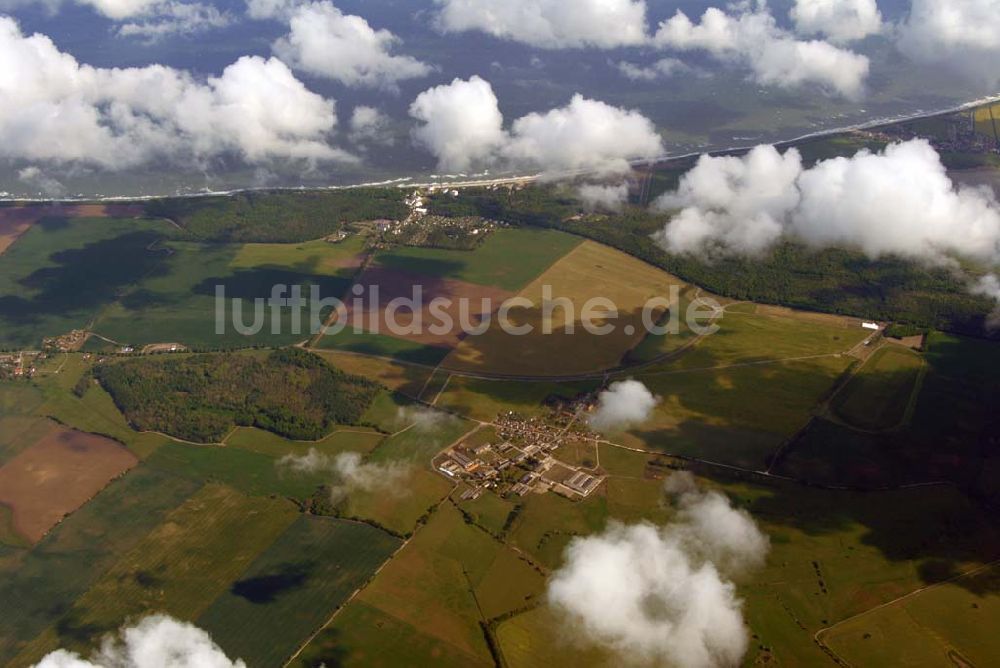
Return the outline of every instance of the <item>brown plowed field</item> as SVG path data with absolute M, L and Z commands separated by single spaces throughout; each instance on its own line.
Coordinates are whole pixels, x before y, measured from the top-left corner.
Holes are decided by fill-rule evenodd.
M 17 455 L 0 468 L 0 503 L 12 510 L 14 529 L 33 543 L 37 542 L 65 516 L 79 508 L 116 477 L 138 464 L 137 457 L 120 444 L 108 438 L 75 430 L 60 428 L 54 430 Z

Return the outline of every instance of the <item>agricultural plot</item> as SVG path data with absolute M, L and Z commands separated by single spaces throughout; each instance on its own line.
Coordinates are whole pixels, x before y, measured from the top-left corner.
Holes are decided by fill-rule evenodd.
M 0 630 L 0 663 L 6 664 L 30 641 L 50 626 L 105 572 L 136 545 L 172 511 L 199 488 L 199 484 L 186 478 L 164 473 L 141 466 L 107 487 L 92 500 L 67 518 L 31 550 L 3 551 L 0 555 L 0 600 L 5 600 L 4 623 Z M 90 641 L 90 637 L 81 637 L 80 641 Z
M 1000 639 L 992 631 L 1000 620 L 1000 573 L 993 567 L 942 585 L 935 586 L 900 601 L 848 620 L 821 634 L 820 639 L 840 657 L 854 665 L 884 665 L 897 664 L 926 667 L 981 666 L 990 665 L 1000 654 Z
M 534 306 L 510 310 L 511 325 L 531 328 L 530 333 L 520 336 L 505 332 L 499 322 L 494 322 L 484 335 L 468 337 L 443 364 L 444 368 L 514 376 L 521 375 L 543 377 L 596 372 L 620 366 L 628 352 L 642 341 L 647 331 L 641 319 L 644 306 L 653 299 L 669 300 L 671 287 L 683 291 L 687 286 L 672 276 L 610 247 L 588 241 L 579 245 L 518 294 Z M 602 334 L 586 331 L 582 325 L 584 307 L 592 298 L 601 298 L 609 302 L 590 304 L 594 311 L 593 326 L 611 328 Z M 667 301 L 652 309 L 649 315 L 652 322 L 659 322 L 667 310 Z M 550 318 L 546 318 L 543 300 L 547 289 L 553 302 Z M 566 331 L 571 323 L 574 332 Z
M 444 657 L 445 665 L 490 666 L 493 662 L 479 622 L 488 615 L 499 614 L 529 603 L 540 591 L 543 581 L 540 574 L 481 530 L 465 523 L 457 510 L 446 502 L 431 518 L 429 522 L 334 621 L 303 651 L 298 665 L 313 666 L 338 658 L 342 665 L 399 665 L 404 658 L 412 665 L 437 665 L 436 656 Z M 383 619 L 393 620 L 389 627 L 397 637 L 391 639 L 380 626 Z
M 0 467 L 0 503 L 11 509 L 13 528 L 31 543 L 37 543 L 47 532 L 67 515 L 76 510 L 114 479 L 127 471 L 138 463 L 138 459 L 120 444 L 105 437 L 65 428 L 58 428 L 49 431 L 37 441 Z
M 358 588 L 365 584 L 398 547 L 399 541 L 385 533 L 365 524 L 327 518 L 301 516 L 260 555 L 197 621 L 230 656 L 242 658 L 251 668 L 281 666 L 330 616 Z
M 907 349 L 896 346 L 886 346 L 876 352 L 835 398 L 832 407 L 838 416 L 854 427 L 865 430 L 876 431 L 892 429 L 901 426 L 905 418 L 917 385 L 923 365 L 921 356 Z
M 0 467 L 13 457 L 40 440 L 58 428 L 53 422 L 44 418 L 26 415 L 4 415 L 0 411 Z
M 474 250 L 462 251 L 421 248 L 399 248 L 380 253 L 356 282 L 365 289 L 361 295 L 347 301 L 348 313 L 332 328 L 313 343 L 323 349 L 337 349 L 388 357 L 410 362 L 436 365 L 461 341 L 462 322 L 473 328 L 486 320 L 502 303 L 579 243 L 575 237 L 559 232 L 502 228 Z M 418 313 L 404 304 L 398 309 L 389 308 L 394 299 L 414 299 L 415 289 L 420 291 L 423 307 Z M 439 300 L 437 311 L 431 311 L 430 302 Z
M 771 364 L 736 366 L 711 370 L 679 370 L 671 372 L 650 372 L 636 375 L 660 400 L 647 423 L 626 432 L 609 435 L 610 440 L 624 445 L 759 470 L 766 468 L 769 456 L 787 439 L 807 424 L 816 408 L 850 366 L 851 360 L 845 357 L 828 356 L 809 360 Z
M 349 374 L 362 376 L 376 380 L 391 390 L 415 399 L 423 388 L 432 371 L 428 368 L 399 361 L 370 357 L 366 355 L 340 351 L 312 349 L 314 353 L 319 355 L 333 366 Z
M 832 421 L 817 418 L 786 450 L 774 471 L 799 478 L 827 484 L 850 485 L 873 488 L 920 482 L 980 480 L 980 494 L 996 496 L 996 488 L 987 472 L 995 460 L 996 416 L 1000 406 L 1000 348 L 991 342 L 932 333 L 928 340 L 928 349 L 922 360 L 913 353 L 902 351 L 904 370 L 865 377 L 866 365 L 859 376 L 864 384 L 855 387 L 873 390 L 865 395 L 873 405 L 855 404 L 871 415 L 882 415 L 890 408 L 892 426 L 898 426 L 910 405 L 913 413 L 897 431 L 856 430 L 844 420 Z M 852 388 L 853 381 L 843 388 L 845 393 Z M 898 365 L 899 359 L 895 355 L 889 361 Z M 873 357 L 867 364 L 883 361 Z
M 79 204 L 77 205 L 38 205 L 16 206 L 0 206 L 0 256 L 23 234 L 33 225 L 39 221 L 48 218 L 136 218 L 144 214 L 142 206 L 107 204 Z
M 58 621 L 21 651 L 17 661 L 34 661 L 62 646 L 86 653 L 88 643 L 80 641 L 113 631 L 128 622 L 154 610 L 189 622 L 197 619 L 240 575 L 258 555 L 272 544 L 300 514 L 291 502 L 263 497 L 249 498 L 223 485 L 207 485 L 177 508 L 98 580 Z
M 546 399 L 552 397 L 559 397 L 567 399 L 595 390 L 599 384 L 598 380 L 574 383 L 534 382 L 529 383 L 476 379 L 454 375 L 435 405 L 463 414 L 473 419 L 488 421 L 495 419 L 500 412 L 512 411 L 528 416 L 542 414 L 549 410 L 542 404 Z
M 305 341 L 327 316 L 329 309 L 311 299 L 311 288 L 318 288 L 320 298 L 343 298 L 360 263 L 361 239 L 349 239 L 337 245 L 321 241 L 298 244 L 208 244 L 174 241 L 166 245 L 161 269 L 144 280 L 103 314 L 94 327 L 94 331 L 111 340 L 138 346 L 163 342 L 178 342 L 192 348 L 211 349 L 264 345 L 281 346 Z M 274 308 L 269 303 L 274 285 L 301 286 L 302 307 L 296 323 L 291 308 Z M 217 322 L 217 289 L 224 290 L 225 299 L 221 322 Z M 248 331 L 242 334 L 237 328 L 237 323 Z
M 0 347 L 28 347 L 40 345 L 43 337 L 61 335 L 75 329 L 85 328 L 102 310 L 147 276 L 162 271 L 166 252 L 157 244 L 171 233 L 171 228 L 163 221 L 135 220 L 116 218 L 62 218 L 41 219 L 0 257 L 0 328 Z
M 507 292 L 518 292 L 581 242 L 579 238 L 562 232 L 527 228 L 498 229 L 483 244 L 472 251 L 457 251 L 423 248 L 398 248 L 379 254 L 376 259 L 376 266 L 408 273 L 424 275 L 430 278 L 449 279 L 484 286 L 492 286 Z

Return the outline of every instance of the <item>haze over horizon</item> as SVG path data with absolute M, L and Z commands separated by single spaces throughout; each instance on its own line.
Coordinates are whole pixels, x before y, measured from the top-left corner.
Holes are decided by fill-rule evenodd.
M 0 81 L 1 192 L 8 197 L 145 196 L 253 187 L 341 185 L 482 171 L 524 172 L 601 167 L 595 162 L 675 155 L 781 141 L 852 125 L 945 109 L 996 93 L 997 76 L 981 65 L 1000 50 L 1000 39 L 984 30 L 958 34 L 928 0 L 742 2 L 639 0 L 578 4 L 572 13 L 547 0 L 475 3 L 466 0 L 368 1 L 188 0 L 3 0 L 0 4 L 0 58 L 9 74 Z M 639 134 L 614 155 L 582 137 L 594 114 L 631 119 Z M 439 143 L 467 131 L 473 122 L 480 153 L 456 159 Z M 987 0 L 965 0 L 954 7 L 957 19 L 975 28 L 992 4 Z M 474 113 L 459 113 L 465 98 L 445 96 L 455 81 L 479 82 Z M 559 145 L 576 144 L 573 156 L 536 140 L 554 124 L 564 128 Z M 433 89 L 439 91 L 433 119 L 427 115 Z

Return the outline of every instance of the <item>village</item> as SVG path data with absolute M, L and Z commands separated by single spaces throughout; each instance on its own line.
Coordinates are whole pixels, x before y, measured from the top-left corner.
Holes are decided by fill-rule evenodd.
M 583 461 L 575 465 L 556 457 L 568 443 L 593 442 L 597 436 L 577 419 L 594 407 L 590 396 L 569 401 L 558 401 L 551 405 L 552 414 L 542 417 L 526 417 L 514 412 L 502 412 L 493 424 L 481 429 L 436 457 L 433 463 L 436 470 L 449 478 L 466 483 L 469 487 L 460 494 L 463 500 L 475 499 L 488 491 L 504 497 L 552 492 L 573 500 L 584 499 L 600 487 L 606 476 L 595 468 L 596 462 Z

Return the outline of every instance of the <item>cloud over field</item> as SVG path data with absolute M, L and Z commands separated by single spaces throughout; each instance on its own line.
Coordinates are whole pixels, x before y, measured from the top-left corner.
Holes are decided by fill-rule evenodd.
M 562 0 L 435 0 L 439 8 L 435 21 L 438 27 L 444 32 L 480 31 L 498 38 L 515 41 L 546 49 L 577 48 L 581 47 L 610 48 L 640 45 L 646 40 L 646 0 L 576 0 L 569 2 Z
M 662 528 L 648 523 L 629 525 L 612 522 L 602 534 L 574 539 L 566 549 L 564 565 L 552 575 L 547 592 L 548 602 L 572 630 L 572 636 L 615 652 L 623 663 L 695 668 L 738 665 L 749 644 L 741 607 L 732 578 L 762 566 L 770 544 L 745 511 L 734 509 L 726 498 L 716 492 L 700 493 L 690 477 L 667 480 L 667 491 L 675 497 L 677 512 L 674 520 Z
M 754 254 L 766 249 L 785 234 L 815 246 L 847 245 L 859 248 L 872 258 L 893 254 L 942 264 L 955 254 L 992 262 L 1000 259 L 1000 209 L 991 190 L 955 185 L 948 176 L 938 154 L 925 139 L 890 145 L 881 153 L 862 151 L 852 157 L 826 160 L 806 170 L 797 151 L 793 149 L 781 154 L 772 146 L 759 146 L 743 157 L 702 157 L 695 168 L 682 177 L 678 190 L 656 200 L 657 209 L 677 211 L 657 238 L 671 253 Z
M 376 30 L 361 16 L 346 14 L 328 0 L 309 2 L 276 2 L 272 0 L 251 0 L 248 4 L 248 13 L 255 18 L 274 18 L 287 21 L 290 31 L 271 46 L 275 54 L 293 68 L 317 76 L 336 80 L 346 85 L 392 89 L 402 80 L 426 76 L 431 70 L 430 66 L 412 57 L 392 53 L 401 40 L 388 30 Z
M 191 624 L 182 622 L 165 615 L 153 615 L 143 619 L 133 626 L 121 628 L 117 637 L 106 638 L 99 651 L 87 660 L 74 652 L 60 650 L 47 654 L 34 668 L 247 668 L 242 660 L 228 658 L 205 631 Z
M 606 391 L 599 393 L 597 409 L 589 418 L 589 424 L 593 429 L 603 432 L 613 432 L 638 426 L 647 421 L 659 401 L 641 381 L 629 380 L 613 382 Z
M 994 330 L 1000 329 L 1000 276 L 993 274 L 988 274 L 980 279 L 972 288 L 973 294 L 982 295 L 990 298 L 997 302 L 996 307 L 987 319 L 987 329 Z
M 532 113 L 515 120 L 507 132 L 497 98 L 490 84 L 476 75 L 468 80 L 455 79 L 451 84 L 435 87 L 419 95 L 411 106 L 410 115 L 422 123 L 414 132 L 415 139 L 437 157 L 441 170 L 467 170 L 473 167 L 498 165 L 549 172 L 587 171 L 620 172 L 629 170 L 628 159 L 657 157 L 664 152 L 661 139 L 653 123 L 639 112 L 623 109 L 577 95 L 565 106 L 541 113 Z
M 799 33 L 809 35 L 822 34 L 835 42 L 842 43 L 860 39 L 879 33 L 883 28 L 882 17 L 875 0 L 796 0 L 790 15 Z
M 401 462 L 378 463 L 366 462 L 360 453 L 352 452 L 341 453 L 334 457 L 312 448 L 304 455 L 289 454 L 278 460 L 277 467 L 299 474 L 328 474 L 332 477 L 329 485 L 331 496 L 335 501 L 345 498 L 355 491 L 367 492 L 382 491 L 391 492 L 398 489 L 398 485 L 409 473 L 409 467 Z
M 860 98 L 871 65 L 866 57 L 819 40 L 803 41 L 781 28 L 763 3 L 754 7 L 747 1 L 730 6 L 731 14 L 714 7 L 707 9 L 697 24 L 680 10 L 671 18 L 661 23 L 653 39 L 654 45 L 679 51 L 705 51 L 718 60 L 747 68 L 758 83 L 788 88 L 812 83 L 834 94 L 850 98 Z
M 78 63 L 71 55 L 61 52 L 44 34 L 24 35 L 15 20 L 0 16 L 0 61 L 7 63 L 6 76 L 0 78 L 0 157 L 60 163 L 80 163 L 110 170 L 120 170 L 157 161 L 203 164 L 221 155 L 230 155 L 252 164 L 278 160 L 304 160 L 310 162 L 354 159 L 329 143 L 337 122 L 334 102 L 309 91 L 280 60 L 243 56 L 217 76 L 201 81 L 183 70 L 157 65 L 135 68 L 100 68 Z
M 577 187 L 577 196 L 586 207 L 591 210 L 620 211 L 628 200 L 629 188 L 627 181 L 622 183 L 610 185 L 606 184 L 584 183 Z

